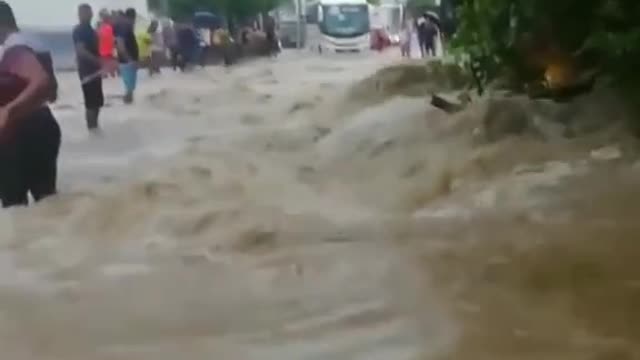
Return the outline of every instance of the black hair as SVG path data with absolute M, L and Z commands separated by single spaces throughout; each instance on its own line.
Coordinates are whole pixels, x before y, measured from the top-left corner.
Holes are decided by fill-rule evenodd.
M 0 1 L 0 26 L 16 29 L 18 28 L 16 20 L 12 9 L 10 5 L 5 1 Z
M 84 10 L 92 10 L 90 11 L 94 10 L 92 8 L 89 4 L 85 3 L 78 5 L 78 9 L 79 11 Z
M 133 8 L 127 8 L 125 11 L 125 16 L 131 19 L 135 19 L 137 15 L 136 10 Z

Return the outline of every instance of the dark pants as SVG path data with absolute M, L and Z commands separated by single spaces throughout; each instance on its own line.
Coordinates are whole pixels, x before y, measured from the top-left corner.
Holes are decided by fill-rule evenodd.
M 174 71 L 178 69 L 179 65 L 179 60 L 180 62 L 179 56 L 179 52 L 177 48 L 176 47 L 172 47 L 169 49 L 170 55 L 170 60 L 172 68 Z
M 231 66 L 233 63 L 233 59 L 234 55 L 233 53 L 234 49 L 232 44 L 223 44 L 218 48 L 222 54 L 223 62 L 225 66 Z
M 89 130 L 97 129 L 99 125 L 98 122 L 98 118 L 100 110 L 104 105 L 104 96 L 103 91 L 102 78 L 98 77 L 86 83 L 82 84 L 82 89 L 85 105 L 87 126 Z
M 273 56 L 277 56 L 280 50 L 278 42 L 278 40 L 276 37 L 275 33 L 268 32 L 266 35 L 266 40 L 269 47 L 269 55 Z
M 165 59 L 165 55 L 162 51 L 154 50 L 156 51 L 152 51 L 150 59 L 149 70 L 150 75 L 159 74 L 161 73 L 161 66 Z
M 427 41 L 425 44 L 425 52 L 427 55 L 428 56 L 434 56 L 436 55 L 435 50 L 435 45 L 433 41 Z
M 179 57 L 178 66 L 180 70 L 185 71 L 187 67 L 196 63 L 197 59 L 196 55 L 198 55 L 196 47 L 182 46 L 179 50 Z
M 28 205 L 28 193 L 37 201 L 56 193 L 57 173 L 57 161 L 61 140 L 61 134 L 60 129 L 53 115 L 48 107 L 44 107 L 23 120 L 16 125 L 15 132 L 0 144 L 0 197 L 3 207 L 7 207 L 23 205 Z
M 429 40 L 428 39 L 424 37 L 420 37 L 419 40 L 419 44 L 421 52 L 422 57 L 429 56 L 435 56 L 435 49 L 434 42 Z

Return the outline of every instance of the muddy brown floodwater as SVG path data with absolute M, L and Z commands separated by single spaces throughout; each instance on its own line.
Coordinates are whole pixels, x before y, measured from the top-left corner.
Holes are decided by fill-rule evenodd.
M 386 359 L 638 359 L 640 335 L 640 248 L 638 244 L 640 203 L 640 166 L 635 164 L 636 146 L 615 128 L 570 138 L 517 135 L 490 142 L 477 140 L 484 110 L 479 107 L 455 116 L 446 116 L 414 94 L 391 96 L 377 80 L 360 81 L 395 61 L 391 56 L 319 58 L 286 53 L 284 58 L 241 65 L 227 72 L 216 67 L 184 76 L 172 74 L 145 81 L 137 105 L 125 108 L 113 100 L 104 117 L 104 135 L 100 138 L 85 137 L 74 77 L 62 78 L 63 99 L 56 109 L 66 135 L 61 164 L 62 194 L 35 207 L 0 212 L 0 344 L 3 359 L 16 360 Z

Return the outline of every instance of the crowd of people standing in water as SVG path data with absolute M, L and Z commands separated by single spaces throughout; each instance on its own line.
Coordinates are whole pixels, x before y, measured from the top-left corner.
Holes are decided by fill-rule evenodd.
M 49 105 L 57 100 L 58 87 L 51 54 L 35 39 L 20 31 L 11 6 L 5 0 L 0 0 L 0 201 L 2 207 L 29 205 L 29 194 L 36 202 L 56 193 L 57 173 L 57 160 L 61 143 L 61 131 Z M 124 89 L 124 104 L 134 103 L 139 65 L 146 65 L 151 76 L 158 74 L 165 60 L 169 60 L 173 69 L 185 71 L 192 65 L 200 62 L 201 39 L 193 27 L 185 23 L 164 22 L 152 21 L 146 32 L 136 33 L 136 10 L 131 8 L 121 11 L 100 11 L 97 26 L 93 25 L 93 10 L 89 4 L 83 4 L 78 7 L 78 23 L 74 28 L 72 34 L 77 60 L 77 69 L 84 99 L 87 129 L 92 133 L 99 130 L 99 116 L 105 102 L 102 83 L 104 78 L 119 77 L 122 81 Z M 233 41 L 225 30 L 218 30 L 211 36 L 214 42 L 222 43 Z
M 57 161 L 61 143 L 61 131 L 56 119 L 50 109 L 50 104 L 57 100 L 58 87 L 51 53 L 36 40 L 20 30 L 11 7 L 6 1 L 0 0 L 0 202 L 3 207 L 29 205 L 29 194 L 36 202 L 56 193 L 57 173 Z M 123 100 L 126 105 L 134 102 L 138 79 L 139 66 L 145 64 L 151 77 L 157 75 L 165 61 L 169 62 L 175 71 L 185 71 L 195 64 L 201 64 L 203 35 L 186 22 L 152 21 L 145 32 L 136 32 L 137 13 L 132 7 L 123 11 L 100 10 L 98 22 L 94 25 L 94 13 L 91 5 L 83 4 L 78 7 L 78 24 L 74 27 L 71 35 L 75 48 L 79 80 L 84 100 L 86 126 L 91 133 L 99 132 L 100 113 L 105 104 L 102 81 L 106 78 L 121 78 L 124 90 Z M 277 55 L 280 50 L 274 18 L 268 17 L 265 22 L 264 30 L 267 49 L 266 54 Z M 223 50 L 235 41 L 225 29 L 219 29 L 208 35 L 213 45 L 220 45 Z M 242 45 L 246 45 L 255 28 L 247 27 L 240 32 Z M 223 54 L 225 65 L 231 64 L 227 54 Z

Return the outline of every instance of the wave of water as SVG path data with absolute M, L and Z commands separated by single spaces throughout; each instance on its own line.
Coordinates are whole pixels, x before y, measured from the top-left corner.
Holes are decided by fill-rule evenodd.
M 122 159 L 139 149 L 181 143 L 182 151 L 158 161 L 134 163 L 140 174 L 69 192 L 36 207 L 0 213 L 0 345 L 9 359 L 201 359 L 205 357 L 259 359 L 383 359 L 502 358 L 525 359 L 632 358 L 637 355 L 638 329 L 635 319 L 638 284 L 636 265 L 637 169 L 630 165 L 634 151 L 616 131 L 602 131 L 572 140 L 518 134 L 493 143 L 481 139 L 485 110 L 481 105 L 452 118 L 426 105 L 423 97 L 387 96 L 381 79 L 352 85 L 391 61 L 377 59 L 286 56 L 281 60 L 257 62 L 225 72 L 218 69 L 148 82 L 136 108 L 108 108 L 104 140 L 67 139 L 63 156 L 63 177 L 80 170 L 66 159 Z M 611 161 L 600 160 L 590 152 L 616 140 L 624 155 Z M 67 125 L 81 115 L 73 109 L 57 111 Z M 113 134 L 123 136 L 122 149 L 109 149 L 106 143 L 118 143 Z M 135 137 L 113 132 L 124 125 Z M 128 120 L 116 126 L 116 115 Z M 96 182 L 101 176 L 88 174 Z

